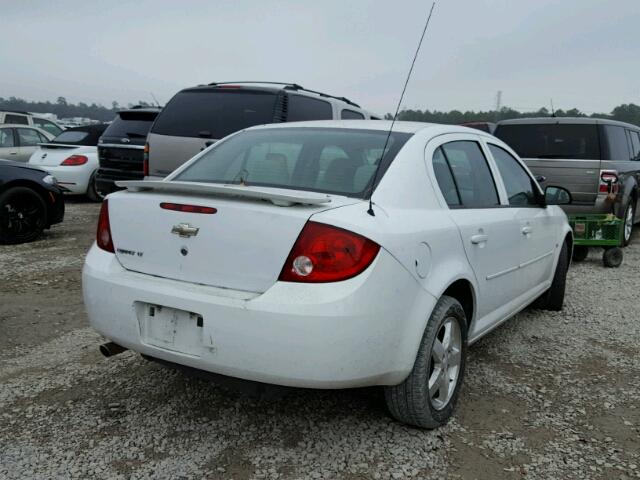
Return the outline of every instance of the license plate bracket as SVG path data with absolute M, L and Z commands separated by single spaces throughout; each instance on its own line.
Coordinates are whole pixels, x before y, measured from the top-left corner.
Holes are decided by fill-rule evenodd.
M 164 306 L 144 303 L 139 303 L 137 307 L 141 330 L 142 341 L 148 345 L 197 357 L 202 344 L 202 333 L 204 321 L 202 315 L 196 313 Z

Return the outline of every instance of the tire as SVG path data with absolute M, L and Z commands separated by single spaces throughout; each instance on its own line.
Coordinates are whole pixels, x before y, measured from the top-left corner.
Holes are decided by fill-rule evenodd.
M 566 279 L 569 264 L 568 253 L 568 248 L 566 242 L 563 242 L 553 279 L 550 288 L 539 297 L 533 304 L 533 308 L 544 310 L 558 311 L 562 310 L 565 293 Z
M 584 261 L 588 256 L 589 252 L 589 247 L 581 245 L 576 245 L 575 247 L 574 245 L 573 253 L 572 257 L 573 261 L 578 262 Z
M 94 172 L 89 180 L 89 184 L 87 190 L 86 195 L 90 201 L 95 202 L 102 202 L 104 195 L 100 194 L 96 187 L 96 178 L 97 172 Z
M 10 188 L 0 194 L 0 244 L 17 244 L 30 242 L 38 238 L 47 225 L 47 206 L 39 193 L 31 188 L 19 186 Z
M 618 268 L 622 264 L 623 258 L 623 253 L 621 248 L 616 247 L 610 248 L 604 250 L 603 257 L 603 263 L 605 267 L 612 268 Z
M 467 319 L 461 304 L 454 298 L 444 295 L 437 303 L 427 323 L 411 373 L 401 384 L 385 387 L 385 398 L 389 411 L 394 418 L 406 424 L 429 429 L 436 428 L 446 423 L 453 413 L 463 379 L 466 361 L 467 343 Z M 442 347 L 447 332 L 449 332 L 449 348 L 445 348 L 439 356 L 433 348 L 436 343 Z M 438 380 L 433 382 L 434 387 L 442 386 L 430 394 L 429 379 Z M 447 365 L 446 376 L 438 375 L 438 371 L 442 372 L 443 361 Z M 445 398 L 439 398 L 444 396 L 443 387 L 447 389 Z
M 633 199 L 630 199 L 625 210 L 624 215 L 623 237 L 622 242 L 622 246 L 627 246 L 631 241 L 635 212 L 634 203 Z

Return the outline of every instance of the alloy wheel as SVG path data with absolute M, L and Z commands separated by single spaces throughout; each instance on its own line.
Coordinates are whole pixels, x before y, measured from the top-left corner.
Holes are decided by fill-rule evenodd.
M 440 327 L 433 344 L 431 351 L 431 357 L 428 383 L 430 400 L 432 405 L 436 410 L 440 410 L 446 407 L 455 390 L 458 380 L 460 369 L 462 346 L 462 337 L 460 327 L 456 318 L 452 317 L 447 317 Z

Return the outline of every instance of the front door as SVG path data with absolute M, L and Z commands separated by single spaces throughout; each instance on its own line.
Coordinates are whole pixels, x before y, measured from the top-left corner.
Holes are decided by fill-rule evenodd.
M 18 154 L 18 148 L 14 135 L 14 130 L 11 128 L 0 128 L 0 159 L 9 160 L 17 160 Z
M 443 143 L 435 150 L 433 158 L 434 173 L 442 194 L 450 209 L 450 215 L 458 227 L 468 260 L 474 271 L 478 287 L 476 311 L 476 321 L 469 336 L 474 337 L 480 332 L 491 327 L 494 322 L 502 318 L 502 312 L 510 310 L 509 304 L 519 295 L 518 272 L 520 260 L 520 235 L 515 211 L 501 206 L 496 184 L 477 137 L 465 134 L 439 137 Z

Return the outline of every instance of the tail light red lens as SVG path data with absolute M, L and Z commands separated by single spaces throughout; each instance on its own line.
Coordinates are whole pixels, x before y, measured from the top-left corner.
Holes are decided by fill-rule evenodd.
M 106 251 L 111 253 L 115 253 L 115 251 L 110 228 L 108 205 L 108 200 L 104 200 L 102 204 L 99 216 L 96 240 L 97 246 Z
M 292 249 L 286 261 L 279 278 L 282 281 L 312 283 L 334 282 L 349 279 L 361 273 L 370 265 L 377 255 L 380 248 L 378 244 L 360 235 L 334 226 L 313 222 L 307 222 Z
M 145 177 L 149 176 L 149 152 L 150 148 L 148 143 L 146 143 L 144 147 L 143 154 L 143 174 Z
M 617 194 L 619 190 L 619 181 L 618 172 L 615 170 L 601 170 L 600 172 L 599 193 L 612 193 Z
M 65 159 L 61 164 L 61 165 L 66 166 L 77 166 L 86 164 L 88 161 L 88 157 L 87 157 L 83 155 L 71 155 L 71 156 Z

